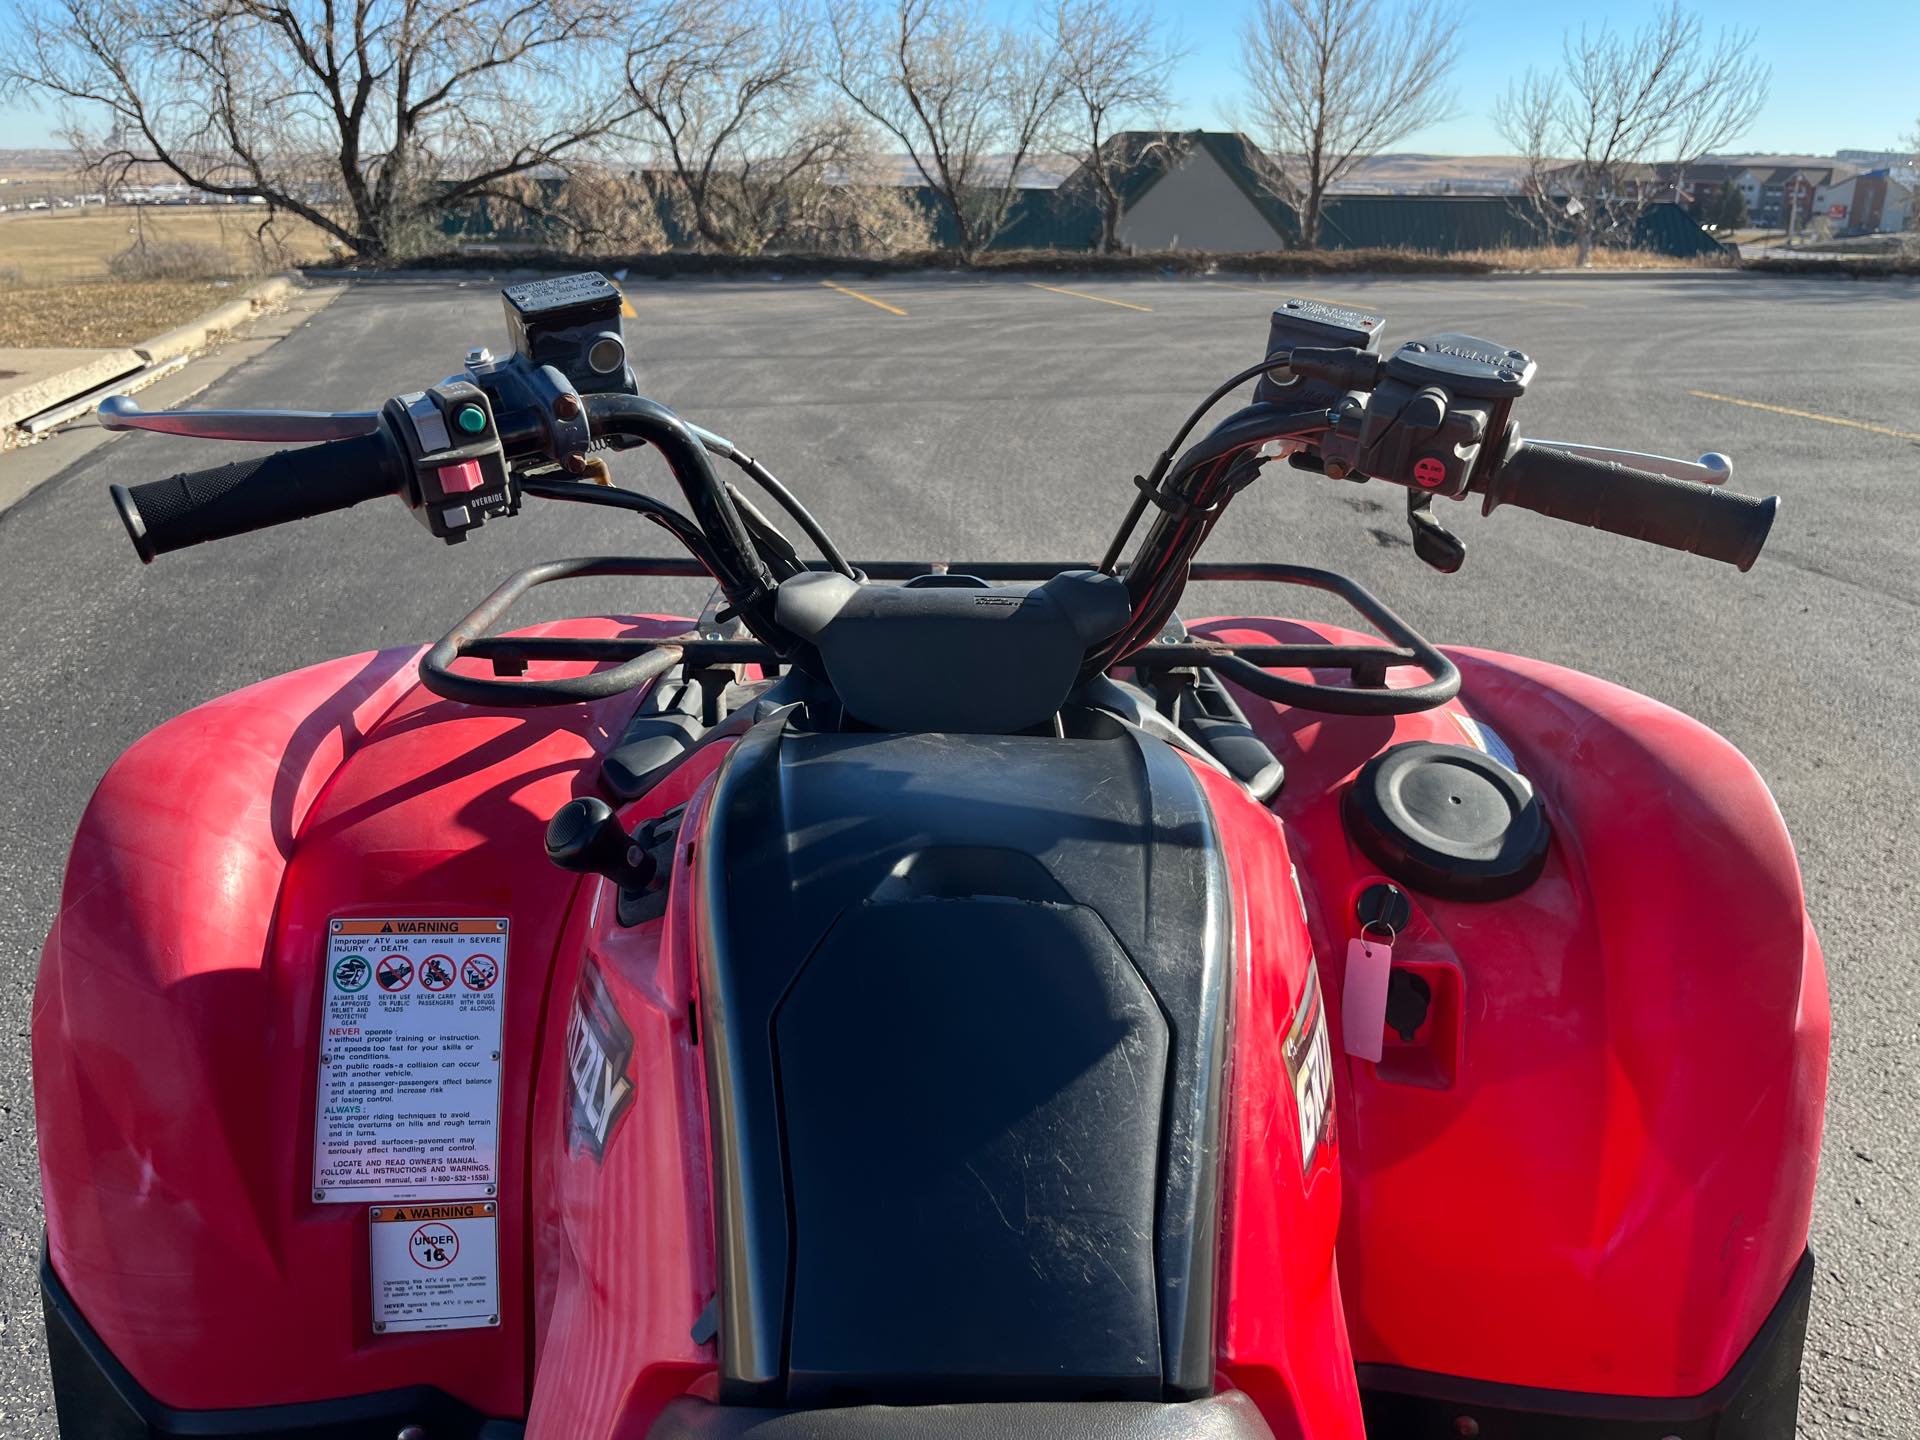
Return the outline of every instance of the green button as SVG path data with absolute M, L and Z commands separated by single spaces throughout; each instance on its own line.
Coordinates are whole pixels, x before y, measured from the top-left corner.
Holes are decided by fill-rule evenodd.
M 464 406 L 457 412 L 456 423 L 461 430 L 469 434 L 479 434 L 487 428 L 486 414 L 480 407 L 469 404 Z

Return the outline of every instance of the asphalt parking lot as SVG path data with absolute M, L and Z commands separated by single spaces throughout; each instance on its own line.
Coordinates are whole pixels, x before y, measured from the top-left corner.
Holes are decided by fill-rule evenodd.
M 1607 676 L 1699 716 L 1743 748 L 1769 782 L 1795 835 L 1831 974 L 1836 1048 L 1813 1244 L 1819 1259 L 1801 1419 L 1804 1436 L 1914 1437 L 1920 1427 L 1920 999 L 1909 932 L 1920 926 L 1913 829 L 1920 816 L 1920 577 L 1911 511 L 1920 487 L 1920 290 L 1909 284 L 1683 274 L 1479 280 L 1363 277 L 1280 283 L 1110 278 L 915 278 L 634 283 L 628 331 L 646 392 L 748 448 L 805 497 L 851 556 L 967 559 L 1096 557 L 1146 467 L 1196 399 L 1262 354 L 1269 310 L 1291 293 L 1355 303 L 1389 315 L 1389 341 L 1455 329 L 1525 348 L 1541 370 L 1516 419 L 1526 433 L 1689 455 L 1713 448 L 1734 456 L 1734 487 L 1785 497 L 1768 552 L 1750 574 L 1524 514 L 1451 512 L 1471 552 L 1460 575 L 1427 572 L 1408 549 L 1398 493 L 1276 471 L 1237 502 L 1208 552 L 1213 559 L 1293 559 L 1349 571 L 1435 640 L 1521 651 Z M 543 557 L 662 547 L 583 507 L 546 507 L 448 549 L 390 504 L 138 565 L 104 490 L 232 457 L 212 443 L 138 435 L 114 440 L 0 516 L 0 936 L 0 1434 L 52 1435 L 34 1271 L 40 1235 L 27 1052 L 31 989 L 68 839 L 91 787 L 118 751 L 165 717 L 230 688 L 339 653 L 436 636 L 507 572 Z M 201 403 L 355 410 L 444 377 L 475 342 L 503 347 L 500 301 L 490 283 L 358 284 L 289 338 L 217 382 Z M 640 594 L 585 586 L 578 607 L 698 609 L 704 586 L 660 581 Z M 1296 603 L 1278 596 L 1197 594 L 1188 616 Z

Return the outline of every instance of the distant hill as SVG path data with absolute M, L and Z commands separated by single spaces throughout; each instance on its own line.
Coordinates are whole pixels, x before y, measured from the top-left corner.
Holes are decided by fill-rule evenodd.
M 1526 169 L 1522 157 L 1506 155 L 1484 155 L 1462 156 L 1404 152 L 1378 155 L 1359 163 L 1335 189 L 1351 193 L 1380 192 L 1426 193 L 1450 190 L 1456 193 L 1496 193 L 1517 189 Z

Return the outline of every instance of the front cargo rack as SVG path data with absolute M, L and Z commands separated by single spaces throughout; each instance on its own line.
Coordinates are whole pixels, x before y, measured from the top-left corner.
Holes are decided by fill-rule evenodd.
M 690 557 L 602 557 L 549 561 L 514 573 L 427 651 L 419 665 L 425 687 L 447 699 L 492 706 L 527 707 L 578 703 L 635 689 L 682 663 L 690 670 L 749 664 L 777 674 L 784 658 L 756 639 L 703 624 L 669 637 L 552 637 L 491 634 L 514 604 L 535 586 L 563 580 L 611 577 L 710 579 L 706 570 Z M 1195 562 L 1189 569 L 1190 582 L 1290 584 L 1335 594 L 1368 622 L 1386 643 L 1359 645 L 1316 643 L 1232 644 L 1200 637 L 1166 634 L 1126 656 L 1115 668 L 1151 674 L 1176 669 L 1205 669 L 1262 698 L 1333 713 L 1394 714 L 1434 708 L 1458 693 L 1459 675 L 1453 663 L 1361 584 L 1337 572 L 1277 562 Z M 1087 562 L 923 562 L 888 560 L 857 562 L 855 568 L 869 580 L 902 581 L 934 573 L 968 576 L 990 583 L 1045 580 L 1067 571 L 1093 569 Z M 452 670 L 459 660 L 486 660 L 498 677 L 523 675 L 531 663 L 546 661 L 592 662 L 612 667 L 554 684 L 528 679 L 488 678 Z M 1351 687 L 1317 684 L 1269 673 L 1280 668 L 1346 671 Z M 1396 667 L 1416 667 L 1427 677 L 1424 684 L 1387 689 L 1386 674 Z

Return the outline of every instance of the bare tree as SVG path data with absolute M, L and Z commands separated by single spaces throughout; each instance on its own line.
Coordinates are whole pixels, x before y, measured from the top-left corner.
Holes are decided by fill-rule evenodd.
M 1157 17 L 1149 5 L 1130 6 L 1126 0 L 1056 0 L 1050 17 L 1063 97 L 1050 128 L 1050 148 L 1075 156 L 1099 203 L 1102 216 L 1101 250 L 1111 254 L 1121 249 L 1118 231 L 1124 201 L 1118 185 L 1125 170 L 1159 156 L 1171 163 L 1165 140 L 1156 140 L 1150 153 L 1115 154 L 1109 142 L 1131 123 L 1154 119 L 1170 102 L 1170 76 L 1180 54 L 1163 35 Z
M 666 20 L 666 43 L 648 43 L 627 79 L 651 140 L 669 167 L 680 206 L 702 244 L 723 252 L 751 254 L 777 244 L 817 200 L 831 173 L 845 169 L 856 147 L 857 126 L 851 118 L 820 103 L 815 65 L 818 36 L 812 17 L 798 7 L 759 0 L 695 0 L 676 18 Z
M 492 185 L 478 212 L 490 235 L 509 234 L 524 226 L 533 238 L 575 254 L 634 255 L 659 253 L 671 248 L 661 216 L 669 197 L 661 195 L 653 177 L 595 161 L 575 161 L 560 183 L 522 175 Z
M 383 256 L 408 247 L 447 211 L 484 196 L 502 182 L 557 163 L 607 134 L 632 112 L 619 72 L 626 0 L 16 0 L 18 40 L 0 60 L 0 88 L 52 97 L 68 109 L 70 137 L 94 170 L 116 180 L 137 167 L 159 166 L 199 190 L 218 195 L 263 197 L 276 210 L 300 215 L 362 256 Z
M 792 202 L 794 217 L 785 239 L 795 248 L 822 254 L 871 256 L 930 250 L 934 244 L 931 217 L 910 193 L 881 171 L 881 159 L 869 152 L 855 154 L 829 184 L 796 188 Z
M 1527 161 L 1526 189 L 1540 205 L 1571 223 L 1580 265 L 1589 263 L 1593 247 L 1601 239 L 1629 239 L 1645 207 L 1663 189 L 1654 167 L 1666 163 L 1673 186 L 1680 186 L 1687 167 L 1738 138 L 1766 103 L 1770 70 L 1752 54 L 1753 32 L 1723 31 L 1711 46 L 1705 42 L 1700 21 L 1674 1 L 1634 34 L 1623 35 L 1607 26 L 1565 35 L 1560 73 L 1527 72 L 1496 105 L 1495 124 Z
M 1460 19 L 1440 0 L 1413 0 L 1390 4 L 1377 0 L 1257 0 L 1243 35 L 1242 60 L 1251 92 L 1252 121 L 1267 152 L 1268 183 L 1298 214 L 1302 247 L 1316 246 L 1327 192 L 1359 163 L 1422 128 L 1448 116 L 1453 106 L 1447 81 L 1456 57 Z
M 902 146 L 953 225 L 960 254 L 970 260 L 983 251 L 1007 223 L 1025 168 L 1062 93 L 1056 57 L 1045 38 L 989 22 L 978 0 L 838 0 L 828 16 L 830 79 L 860 111 Z

